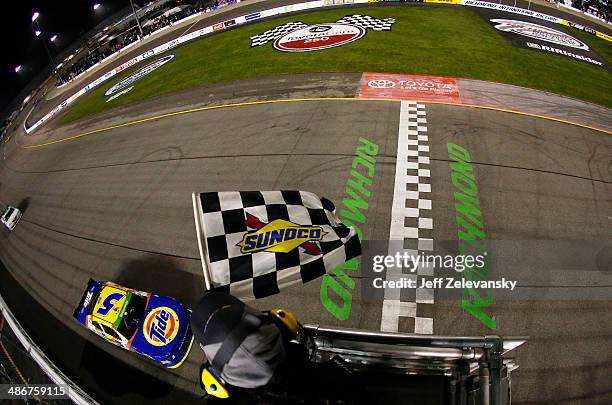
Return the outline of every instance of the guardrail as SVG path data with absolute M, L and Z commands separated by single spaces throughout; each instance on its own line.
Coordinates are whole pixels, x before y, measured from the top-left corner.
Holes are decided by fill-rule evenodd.
M 68 396 L 73 402 L 79 405 L 97 405 L 97 402 L 63 373 L 44 353 L 33 341 L 16 319 L 0 294 L 0 312 L 15 335 L 28 354 L 49 377 L 55 384 L 68 386 Z

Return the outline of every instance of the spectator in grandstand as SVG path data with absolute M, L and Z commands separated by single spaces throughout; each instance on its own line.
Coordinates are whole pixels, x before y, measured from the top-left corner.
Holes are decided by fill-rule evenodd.
M 140 40 L 139 31 L 136 25 L 133 25 L 110 41 L 98 46 L 92 50 L 88 47 L 85 55 L 80 57 L 74 62 L 63 67 L 60 73 L 63 80 L 56 83 L 59 85 L 68 82 L 109 56 L 136 41 Z M 173 14 L 167 16 L 163 14 L 153 19 L 153 23 L 143 27 L 143 34 L 147 36 L 175 22 L 183 19 L 195 13 L 204 11 L 208 12 L 218 8 L 227 6 L 236 2 L 236 0 L 215 0 L 213 3 L 215 7 L 204 9 L 204 2 L 199 2 L 195 5 L 191 5 Z M 162 6 L 157 6 L 149 11 L 146 15 L 155 15 L 162 10 Z

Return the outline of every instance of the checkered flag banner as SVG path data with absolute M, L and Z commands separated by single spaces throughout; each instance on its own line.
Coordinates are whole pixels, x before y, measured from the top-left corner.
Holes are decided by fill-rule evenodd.
M 344 17 L 337 21 L 337 23 L 349 24 L 359 26 L 365 29 L 369 29 L 377 31 L 391 31 L 392 26 L 396 20 L 392 18 L 380 19 L 365 15 L 355 14 L 357 15 L 348 15 Z
M 275 294 L 285 287 L 297 283 L 305 283 L 323 275 L 339 265 L 361 254 L 361 245 L 355 229 L 342 224 L 336 214 L 333 202 L 312 193 L 303 191 L 236 191 L 232 192 L 215 192 L 193 193 L 192 198 L 199 246 L 207 290 L 222 290 L 244 300 L 259 298 Z
M 250 37 L 251 41 L 251 48 L 258 46 L 263 45 L 293 31 L 309 26 L 302 22 L 297 22 L 290 22 L 286 24 L 282 25 L 266 31 L 264 33 Z

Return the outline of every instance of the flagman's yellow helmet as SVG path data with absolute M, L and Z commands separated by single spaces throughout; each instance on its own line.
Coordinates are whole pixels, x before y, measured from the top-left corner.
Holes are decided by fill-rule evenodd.
M 205 390 L 208 394 L 216 397 L 221 399 L 225 399 L 229 397 L 229 393 L 228 392 L 223 385 L 222 381 L 218 380 L 207 368 L 203 368 L 201 375 L 201 380 Z
M 280 308 L 278 309 L 274 309 L 269 312 L 275 316 L 278 320 L 284 324 L 294 337 L 296 336 L 298 323 L 293 313 L 284 309 Z
M 285 360 L 284 335 L 291 335 L 291 330 L 296 330 L 295 318 L 284 311 L 278 311 L 276 315 L 260 311 L 248 306 L 235 297 L 220 291 L 214 291 L 206 293 L 194 308 L 191 319 L 191 327 L 195 340 L 206 356 L 208 364 L 200 377 L 207 393 L 219 398 L 230 396 L 233 387 L 250 389 L 264 386 L 272 380 L 277 369 Z

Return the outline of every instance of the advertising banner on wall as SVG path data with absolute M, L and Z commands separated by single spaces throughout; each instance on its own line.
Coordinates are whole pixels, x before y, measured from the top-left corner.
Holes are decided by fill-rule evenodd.
M 560 24 L 563 20 L 557 17 L 535 11 L 511 6 L 503 4 L 484 1 L 474 0 L 461 0 L 460 4 L 465 6 L 491 10 L 503 11 L 509 13 L 522 15 L 538 19 L 552 22 Z
M 456 78 L 422 75 L 413 75 L 365 72 L 363 76 L 359 96 L 362 98 L 385 98 L 424 101 L 433 101 L 453 103 L 461 103 L 461 98 Z

